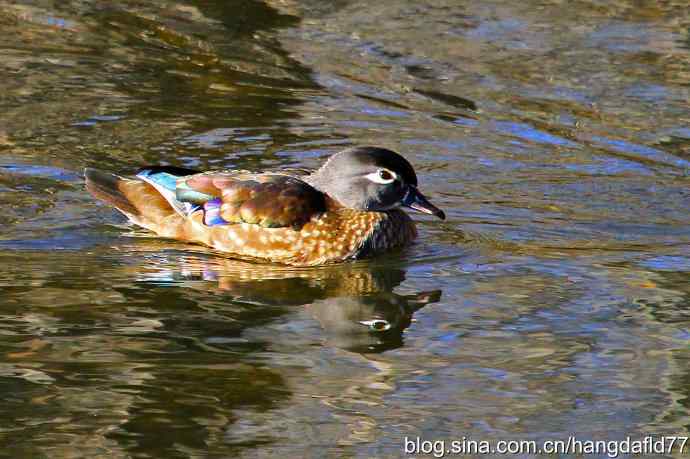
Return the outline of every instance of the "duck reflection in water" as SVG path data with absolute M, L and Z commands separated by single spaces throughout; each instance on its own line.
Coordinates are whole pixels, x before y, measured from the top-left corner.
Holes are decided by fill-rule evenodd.
M 207 254 L 196 255 L 173 253 L 162 257 L 160 251 L 157 256 L 155 270 L 139 276 L 141 282 L 170 283 L 204 291 L 215 290 L 232 296 L 233 300 L 243 303 L 274 307 L 285 307 L 304 306 L 320 324 L 329 343 L 340 348 L 356 352 L 373 353 L 396 348 L 403 345 L 403 331 L 410 326 L 414 313 L 426 305 L 440 300 L 441 290 L 428 291 L 402 295 L 393 291 L 405 280 L 405 271 L 400 268 L 369 261 L 358 262 L 345 265 L 308 268 L 296 268 L 248 263 Z

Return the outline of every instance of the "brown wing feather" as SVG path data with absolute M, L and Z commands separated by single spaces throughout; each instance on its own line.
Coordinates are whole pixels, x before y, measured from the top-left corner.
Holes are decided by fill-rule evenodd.
M 222 199 L 221 218 L 232 223 L 249 223 L 269 228 L 286 227 L 299 227 L 309 221 L 312 216 L 326 211 L 326 200 L 323 194 L 299 178 L 281 174 L 221 173 L 200 174 L 180 179 L 177 186 L 184 186 L 201 193 Z

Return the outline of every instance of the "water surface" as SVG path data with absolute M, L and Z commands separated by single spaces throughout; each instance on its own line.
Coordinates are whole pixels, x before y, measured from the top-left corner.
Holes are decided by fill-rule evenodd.
M 618 439 L 655 434 L 688 436 L 690 382 L 690 128 L 690 18 L 685 2 L 429 1 L 210 1 L 45 1 L 0 2 L 0 315 L 1 438 L 5 454 L 22 457 L 400 457 L 405 436 L 438 439 Z M 84 191 L 80 171 L 86 166 L 128 173 L 147 163 L 201 168 L 315 166 L 339 148 L 373 143 L 402 152 L 418 169 L 421 188 L 449 215 L 445 223 L 415 214 L 421 235 L 417 245 L 380 259 L 324 268 L 292 269 L 238 263 L 203 248 L 159 240 L 131 226 Z

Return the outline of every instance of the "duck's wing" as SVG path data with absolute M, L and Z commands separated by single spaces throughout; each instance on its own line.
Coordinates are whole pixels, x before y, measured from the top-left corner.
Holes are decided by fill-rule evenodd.
M 268 228 L 287 227 L 300 227 L 312 217 L 326 210 L 326 197 L 291 171 L 282 171 L 270 173 L 257 173 L 246 171 L 224 171 L 200 173 L 196 171 L 166 166 L 155 166 L 141 169 L 133 179 L 91 169 L 85 171 L 87 189 L 95 196 L 116 207 L 135 223 L 153 230 L 161 234 L 175 233 L 175 228 L 194 213 L 203 212 L 203 223 L 208 226 L 224 225 L 236 223 L 246 223 Z
M 269 228 L 294 226 L 298 227 L 304 224 L 313 216 L 326 211 L 326 200 L 323 194 L 301 179 L 283 172 L 269 173 L 254 173 L 246 171 L 232 171 L 210 172 L 175 177 L 165 171 L 145 169 L 137 175 L 158 189 L 161 193 L 180 214 L 188 215 L 199 210 L 204 212 L 204 223 L 209 226 L 238 223 L 247 223 Z

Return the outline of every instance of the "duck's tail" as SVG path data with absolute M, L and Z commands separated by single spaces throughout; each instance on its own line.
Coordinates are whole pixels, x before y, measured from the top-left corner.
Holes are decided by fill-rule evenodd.
M 133 217 L 141 215 L 141 212 L 127 196 L 124 190 L 126 189 L 124 185 L 126 179 L 117 175 L 90 168 L 86 168 L 84 172 L 86 188 L 93 196 L 111 205 L 119 210 L 128 217 Z
M 175 226 L 176 220 L 182 220 L 179 210 L 173 207 L 169 201 L 170 197 L 163 194 L 158 186 L 154 186 L 142 177 L 126 178 L 110 173 L 90 168 L 84 170 L 86 188 L 93 196 L 111 205 L 124 214 L 129 220 L 138 225 L 159 233 L 165 233 L 164 228 L 171 225 Z

